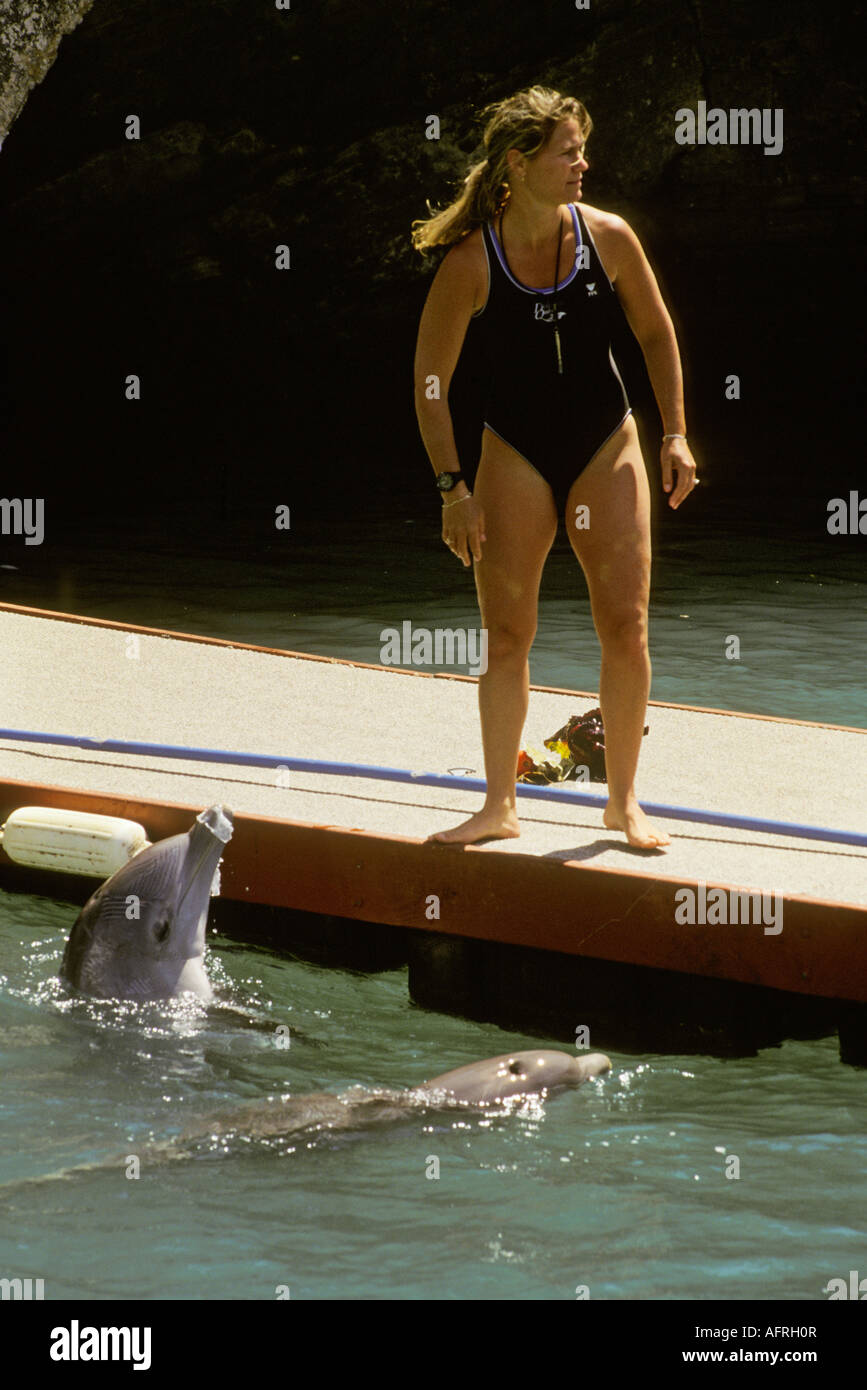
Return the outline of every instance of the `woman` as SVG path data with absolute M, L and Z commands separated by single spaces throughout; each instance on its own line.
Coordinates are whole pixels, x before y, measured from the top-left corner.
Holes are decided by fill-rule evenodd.
M 529 650 L 536 632 L 539 582 L 563 507 L 570 543 L 585 573 L 601 651 L 600 702 L 604 722 L 609 799 L 603 816 L 606 827 L 624 831 L 631 846 L 661 850 L 670 838 L 646 818 L 633 790 L 652 672 L 646 643 L 650 565 L 649 490 L 634 420 L 608 344 L 618 300 L 644 354 L 663 423 L 662 483 L 676 509 L 696 484 L 695 464 L 687 443 L 680 363 L 675 333 L 651 269 L 634 233 L 620 217 L 586 206 L 579 211 L 590 117 L 579 101 L 536 86 L 486 109 L 485 159 L 471 170 L 461 197 L 446 210 L 414 224 L 413 241 L 418 250 L 453 242 L 432 283 L 420 323 L 415 364 L 415 395 L 419 424 L 443 500 L 442 539 L 467 567 L 472 554 L 483 628 L 487 629 L 488 665 L 478 684 L 487 787 L 484 808 L 461 824 L 432 838 L 461 843 L 519 836 L 515 784 L 520 739 L 528 708 Z M 473 494 L 461 477 L 447 398 L 449 384 L 473 316 L 486 358 L 487 388 L 482 448 Z

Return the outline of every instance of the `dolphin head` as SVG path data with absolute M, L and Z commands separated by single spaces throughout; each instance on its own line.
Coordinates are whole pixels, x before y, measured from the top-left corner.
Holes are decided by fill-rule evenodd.
M 234 832 L 231 810 L 216 804 L 199 814 L 189 832 L 169 837 L 142 851 L 110 877 L 89 899 L 73 926 L 65 949 L 60 977 L 80 991 L 100 998 L 165 999 L 190 990 L 207 1000 L 212 993 L 203 962 L 211 886 L 224 848 Z
M 611 1070 L 610 1058 L 600 1053 L 590 1053 L 577 1056 L 558 1051 L 540 1049 L 510 1053 L 466 1065 L 444 1074 L 425 1084 L 423 1092 L 448 1092 L 458 1100 L 474 1103 L 484 1103 L 507 1099 L 514 1096 L 580 1085 L 586 1080 Z

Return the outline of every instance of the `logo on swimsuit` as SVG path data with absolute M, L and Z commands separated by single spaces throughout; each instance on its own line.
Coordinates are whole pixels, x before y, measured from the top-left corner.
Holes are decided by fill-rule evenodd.
M 597 282 L 589 283 L 585 286 L 588 296 L 597 296 L 596 283 Z
M 552 308 L 543 302 L 535 301 L 534 316 L 536 320 L 550 323 L 554 323 L 554 314 Z M 567 311 L 558 310 L 557 315 L 558 320 L 565 316 Z

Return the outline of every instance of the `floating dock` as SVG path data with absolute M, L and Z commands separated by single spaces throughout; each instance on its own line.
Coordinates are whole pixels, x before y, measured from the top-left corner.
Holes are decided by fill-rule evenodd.
M 657 817 L 673 837 L 668 854 L 637 852 L 602 824 L 601 809 L 548 799 L 521 801 L 522 838 L 466 848 L 428 843 L 426 837 L 463 819 L 481 804 L 460 780 L 483 777 L 475 679 L 394 669 L 0 604 L 2 722 L 4 728 L 95 740 L 85 747 L 0 739 L 0 820 L 25 803 L 85 810 L 139 820 L 152 840 L 185 829 L 204 806 L 223 801 L 235 812 L 236 830 L 223 862 L 222 896 L 232 902 L 317 914 L 322 918 L 400 928 L 411 945 L 411 989 L 417 1001 L 490 1014 L 495 994 L 511 1019 L 528 1017 L 521 1001 L 536 993 L 535 1017 L 570 1014 L 577 1028 L 592 1010 L 576 983 L 583 979 L 616 1001 L 623 966 L 640 970 L 645 990 L 681 983 L 704 1000 L 724 985 L 767 991 L 755 1003 L 764 1010 L 771 997 L 806 1005 L 817 1030 L 838 1024 L 857 1053 L 867 1002 L 867 851 L 862 845 Z M 637 781 L 642 800 L 768 821 L 866 831 L 867 731 L 652 702 Z M 524 739 L 534 745 L 599 701 L 594 694 L 533 687 Z M 106 739 L 272 755 L 276 766 L 256 767 L 107 751 L 97 746 Z M 293 770 L 295 758 L 446 775 L 439 786 Z M 0 850 L 0 883 L 10 887 L 24 880 Z M 695 1028 L 713 1033 L 712 1008 L 701 1004 Z M 511 959 L 509 991 L 492 987 Z M 602 797 L 604 786 L 571 784 Z M 571 981 L 565 1000 L 556 979 Z

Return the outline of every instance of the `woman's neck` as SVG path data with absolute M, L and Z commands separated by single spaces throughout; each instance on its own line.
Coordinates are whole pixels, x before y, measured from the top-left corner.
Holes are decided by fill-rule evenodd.
M 540 203 L 525 194 L 516 198 L 512 193 L 503 211 L 503 223 L 513 244 L 533 252 L 541 249 L 558 236 L 562 215 L 562 208 Z

